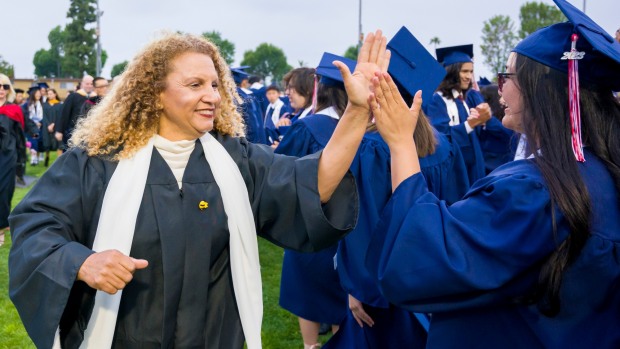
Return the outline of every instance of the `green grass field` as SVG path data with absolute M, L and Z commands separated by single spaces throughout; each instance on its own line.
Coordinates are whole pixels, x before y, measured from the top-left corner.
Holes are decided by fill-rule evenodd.
M 277 349 L 304 348 L 299 331 L 297 318 L 278 306 L 281 269 L 283 253 L 282 249 L 260 238 L 259 245 L 263 285 L 264 314 L 262 331 L 263 347 L 267 349 Z M 5 243 L 0 249 L 0 349 L 17 349 L 34 348 L 23 326 L 15 309 L 8 296 L 8 270 L 7 265 L 9 251 L 11 244 L 11 237 L 7 235 Z M 46 168 L 41 165 L 31 167 L 27 165 L 26 175 L 38 177 L 42 175 Z M 25 196 L 30 188 L 17 188 L 13 200 L 13 207 Z M 329 336 L 321 336 L 320 342 L 325 343 Z M 55 159 L 55 155 L 51 158 Z

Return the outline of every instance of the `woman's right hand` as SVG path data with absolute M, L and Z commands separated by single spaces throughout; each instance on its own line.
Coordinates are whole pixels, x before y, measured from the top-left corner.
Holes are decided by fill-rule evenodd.
M 396 85 L 388 73 L 378 73 L 373 80 L 374 88 L 375 92 L 374 97 L 370 99 L 370 103 L 377 127 L 382 137 L 391 149 L 400 145 L 409 147 L 413 141 L 413 135 L 421 109 L 422 102 L 421 91 L 419 91 L 415 94 L 412 106 L 408 107 L 401 95 Z
M 276 127 L 283 126 L 290 126 L 291 124 L 291 120 L 288 118 L 282 118 L 278 120 Z
M 107 250 L 90 255 L 79 268 L 77 279 L 83 281 L 93 288 L 113 295 L 123 288 L 132 280 L 134 272 L 139 269 L 145 269 L 148 265 L 148 261 L 141 259 L 135 259 L 125 255 L 116 250 Z
M 376 33 L 371 33 L 367 35 L 359 52 L 358 58 L 355 70 L 352 74 L 348 67 L 343 63 L 339 61 L 333 61 L 334 65 L 339 69 L 342 76 L 349 101 L 349 105 L 360 108 L 369 109 L 368 101 L 371 93 L 372 84 L 371 80 L 377 72 L 387 72 L 391 55 L 389 50 L 386 50 L 387 40 L 382 34 L 381 30 L 377 30 Z

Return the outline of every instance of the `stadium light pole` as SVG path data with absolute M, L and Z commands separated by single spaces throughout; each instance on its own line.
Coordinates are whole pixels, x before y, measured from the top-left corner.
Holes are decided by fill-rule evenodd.
M 359 26 L 358 37 L 358 55 L 361 48 L 363 43 L 362 18 L 362 0 L 359 0 L 359 15 L 358 22 Z
M 99 6 L 99 0 L 97 0 L 96 5 L 96 14 L 97 22 L 96 33 L 97 39 L 96 66 L 96 76 L 101 76 L 102 63 L 101 59 L 101 55 L 100 26 L 100 18 L 103 14 L 103 11 L 100 11 Z

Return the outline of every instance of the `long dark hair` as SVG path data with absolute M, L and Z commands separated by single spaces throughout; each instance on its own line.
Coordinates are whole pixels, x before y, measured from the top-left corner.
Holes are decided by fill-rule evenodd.
M 343 115 L 347 105 L 348 101 L 348 97 L 344 88 L 344 86 L 330 85 L 319 83 L 317 90 L 317 104 L 315 112 L 325 109 L 329 107 L 334 107 L 340 117 Z
M 448 99 L 453 99 L 452 90 L 457 90 L 464 93 L 467 91 L 461 91 L 460 82 L 460 72 L 462 67 L 464 63 L 460 62 L 449 65 L 446 68 L 446 75 L 438 87 L 437 91 L 441 92 L 444 97 Z
M 534 300 L 537 301 L 539 310 L 546 316 L 556 316 L 561 308 L 559 296 L 563 273 L 577 258 L 590 235 L 591 212 L 592 210 L 590 196 L 581 176 L 571 147 L 571 130 L 568 106 L 567 73 L 554 70 L 518 54 L 515 62 L 516 78 L 521 94 L 523 103 L 522 113 L 524 130 L 528 140 L 528 151 L 535 155 L 535 162 L 544 178 L 550 193 L 553 225 L 553 235 L 557 234 L 556 207 L 564 215 L 570 229 L 570 234 L 543 264 Z M 582 138 L 585 145 L 604 162 L 614 179 L 616 190 L 620 192 L 620 104 L 614 100 L 612 93 L 609 89 L 581 81 L 580 94 L 582 129 Z

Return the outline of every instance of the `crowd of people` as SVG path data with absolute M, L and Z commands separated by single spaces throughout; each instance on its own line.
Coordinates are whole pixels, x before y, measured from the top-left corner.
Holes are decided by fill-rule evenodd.
M 167 34 L 144 47 L 110 88 L 107 78 L 84 76 L 78 89 L 61 102 L 55 90 L 41 84 L 24 91 L 14 89 L 8 77 L 0 74 L 0 228 L 11 233 L 9 294 L 36 347 L 75 348 L 261 348 L 262 294 L 257 235 L 284 249 L 279 305 L 297 317 L 303 348 L 620 348 L 620 188 L 620 63 L 620 28 L 615 40 L 587 16 L 564 0 L 554 0 L 569 21 L 543 28 L 526 37 L 513 50 L 494 84 L 486 78 L 476 79 L 472 44 L 438 48 L 433 57 L 405 26 L 389 39 L 380 31 L 367 34 L 356 61 L 326 52 L 315 66 L 293 69 L 279 82 L 267 86 L 246 67 L 228 67 L 213 42 L 188 34 Z M 8 216 L 15 183 L 24 173 L 29 144 L 30 165 L 49 164 L 49 151 L 58 151 L 60 156 Z M 319 343 L 321 327 L 332 333 L 327 343 Z

